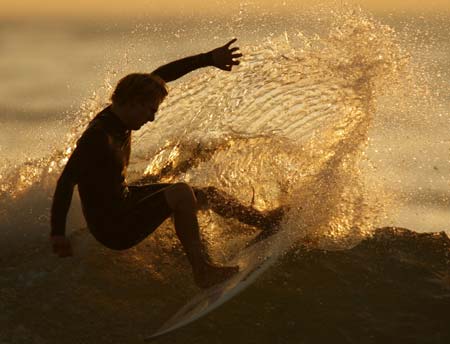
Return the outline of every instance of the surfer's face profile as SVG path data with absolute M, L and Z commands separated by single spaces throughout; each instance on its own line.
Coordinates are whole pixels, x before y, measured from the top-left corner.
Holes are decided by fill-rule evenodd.
M 135 130 L 139 129 L 148 122 L 154 121 L 156 112 L 158 111 L 159 106 L 162 101 L 161 97 L 154 96 L 141 100 L 137 100 L 128 105 L 128 109 L 124 112 L 127 114 L 127 123 L 130 129 Z
M 129 130 L 138 130 L 146 123 L 154 120 L 156 113 L 161 102 L 168 95 L 164 80 L 156 75 L 141 73 L 133 73 L 126 76 L 119 81 L 111 97 L 113 111 L 116 113 Z

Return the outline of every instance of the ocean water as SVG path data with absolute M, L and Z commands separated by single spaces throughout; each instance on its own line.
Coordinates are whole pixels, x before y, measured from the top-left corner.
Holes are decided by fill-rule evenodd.
M 43 21 L 4 21 L 0 27 L 0 119 L 2 127 L 0 141 L 0 227 L 2 299 L 8 310 L 1 318 L 6 342 L 59 342 L 66 326 L 74 344 L 91 341 L 101 332 L 99 342 L 129 342 L 133 342 L 149 328 L 155 329 L 183 299 L 196 292 L 170 223 L 137 248 L 124 253 L 112 253 L 98 246 L 87 233 L 76 194 L 69 217 L 68 231 L 74 243 L 75 258 L 60 261 L 52 256 L 48 245 L 49 213 L 55 182 L 88 121 L 108 103 L 108 97 L 119 77 L 133 71 L 150 71 L 172 60 L 211 49 L 236 36 L 243 55 L 242 64 L 230 74 L 210 68 L 197 71 L 170 85 L 169 96 L 159 110 L 156 121 L 135 133 L 128 180 L 159 178 L 163 182 L 187 181 L 196 186 L 213 185 L 264 211 L 285 204 L 290 208 L 283 221 L 284 241 L 275 253 L 282 254 L 306 246 L 312 250 L 349 250 L 374 234 L 374 228 L 385 226 L 406 227 L 418 232 L 449 232 L 450 120 L 450 31 L 449 18 L 441 14 L 414 17 L 371 14 L 358 9 L 323 7 L 290 16 L 253 16 L 242 10 L 231 18 L 180 18 L 109 22 L 47 20 Z M 199 215 L 203 237 L 216 261 L 225 261 L 255 235 L 255 230 L 207 212 Z M 216 335 L 226 329 L 210 318 L 195 339 L 220 341 Z M 177 172 L 176 166 L 189 157 L 198 160 L 189 171 Z M 45 331 L 48 322 L 57 320 L 59 311 L 70 319 L 70 325 L 58 320 L 55 328 Z M 92 311 L 97 322 L 105 315 L 116 329 L 87 320 Z M 257 304 L 250 303 L 255 294 L 244 294 L 248 312 L 258 312 Z M 274 280 L 268 279 L 256 289 L 260 293 L 270 291 Z M 292 274 L 292 264 L 276 269 L 275 276 Z M 234 314 L 229 308 L 219 322 L 231 323 Z M 295 330 L 291 337 L 285 334 L 279 342 L 288 343 L 299 336 Z M 40 324 L 31 319 L 41 311 L 48 316 Z M 46 304 L 40 302 L 48 292 L 53 299 Z M 248 342 L 268 339 L 255 335 Z M 68 299 L 77 310 L 64 307 Z M 176 340 L 186 342 L 182 333 Z M 291 286 L 289 293 L 301 287 Z M 266 311 L 275 305 L 266 303 Z
M 160 117 L 193 115 L 219 90 L 223 90 L 223 97 L 237 97 L 229 92 L 249 92 L 267 81 L 262 75 L 255 85 L 238 80 L 247 72 L 255 56 L 264 60 L 266 52 L 278 61 L 286 53 L 300 54 L 308 44 L 323 44 L 332 29 L 333 20 L 343 20 L 342 8 L 328 8 L 292 17 L 256 18 L 242 13 L 226 20 L 217 18 L 157 20 L 136 23 L 126 22 L 7 21 L 2 24 L 0 42 L 3 52 L 0 61 L 3 82 L 0 86 L 2 131 L 0 146 L 2 184 L 14 183 L 7 174 L 15 174 L 26 161 L 44 158 L 73 144 L 68 135 L 79 135 L 91 109 L 96 110 L 106 103 L 111 88 L 120 77 L 131 71 L 150 71 L 171 60 L 210 49 L 235 36 L 245 56 L 242 66 L 231 75 L 208 70 L 193 73 L 173 86 L 174 95 L 169 100 L 171 107 L 163 107 Z M 449 183 L 448 178 L 448 145 L 449 109 L 448 86 L 449 30 L 445 15 L 413 18 L 390 16 L 374 17 L 393 37 L 377 37 L 376 25 L 357 37 L 342 37 L 329 59 L 353 59 L 345 72 L 356 78 L 355 73 L 375 73 L 368 82 L 381 82 L 375 94 L 366 100 L 373 109 L 367 121 L 368 129 L 364 152 L 373 168 L 364 174 L 374 176 L 377 186 L 398 197 L 383 223 L 410 227 L 420 231 L 446 230 Z M 274 85 L 243 99 L 256 105 L 248 110 L 263 121 L 297 116 L 295 105 L 303 99 L 296 94 L 288 100 L 271 93 L 269 101 L 262 95 Z M 273 68 L 273 82 L 292 82 L 297 72 L 299 81 L 310 72 L 329 73 L 328 61 L 317 67 L 308 67 L 314 57 L 306 57 L 305 65 L 299 63 L 298 69 L 283 71 L 290 74 L 288 80 L 284 74 L 276 75 L 279 66 L 267 62 L 266 68 Z M 137 137 L 158 133 L 158 140 L 169 139 L 172 129 L 156 122 L 154 126 L 145 128 Z M 385 55 L 376 57 L 368 43 L 364 52 L 349 49 L 349 45 L 362 44 L 372 38 Z M 210 90 L 201 88 L 199 75 L 215 76 L 215 85 Z M 223 117 L 231 118 L 226 104 L 216 109 Z M 375 62 L 393 70 L 370 70 Z M 242 108 L 237 107 L 231 110 L 244 118 Z M 219 120 L 204 127 L 222 125 L 223 121 Z M 181 95 L 179 89 L 197 89 Z M 321 48 L 312 48 L 317 55 L 322 53 Z M 294 87 L 301 93 L 303 84 Z M 322 106 L 327 106 L 327 99 L 323 99 Z M 247 125 L 238 121 L 236 127 Z M 270 125 L 270 129 L 277 130 L 276 125 Z M 30 178 L 21 174 L 21 179 Z M 255 127 L 253 134 L 261 127 Z

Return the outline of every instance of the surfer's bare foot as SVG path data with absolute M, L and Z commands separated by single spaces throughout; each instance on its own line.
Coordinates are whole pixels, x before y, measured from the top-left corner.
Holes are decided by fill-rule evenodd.
M 278 208 L 268 211 L 264 213 L 264 221 L 261 225 L 264 231 L 276 232 L 277 231 L 285 213 L 287 209 L 284 207 L 278 207 Z
M 275 209 L 270 211 L 269 211 L 264 214 L 264 221 L 260 227 L 262 230 L 257 236 L 247 243 L 246 248 L 253 245 L 277 233 L 280 229 L 280 224 L 287 210 L 287 207 L 279 207 Z
M 206 263 L 199 269 L 194 269 L 194 278 L 195 282 L 200 288 L 205 289 L 210 287 L 216 284 L 223 282 L 239 272 L 239 266 L 220 266 L 210 263 Z

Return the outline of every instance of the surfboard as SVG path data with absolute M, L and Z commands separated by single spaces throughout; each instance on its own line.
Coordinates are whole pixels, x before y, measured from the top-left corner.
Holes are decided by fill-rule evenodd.
M 274 250 L 278 241 L 280 233 L 277 233 L 267 238 L 247 247 L 234 258 L 229 261 L 227 265 L 239 265 L 239 272 L 227 280 L 221 283 L 204 290 L 194 297 L 182 307 L 170 318 L 154 333 L 143 340 L 149 341 L 187 325 L 204 316 L 229 300 L 241 292 L 250 285 L 264 272 L 275 263 L 278 257 L 278 250 Z

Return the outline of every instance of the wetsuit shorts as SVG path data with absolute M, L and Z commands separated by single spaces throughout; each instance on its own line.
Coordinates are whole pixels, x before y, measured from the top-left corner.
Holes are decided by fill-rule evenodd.
M 100 242 L 111 249 L 120 250 L 124 250 L 132 247 L 138 244 L 159 227 L 166 219 L 172 215 L 173 211 L 169 206 L 164 195 L 164 190 L 173 184 L 148 184 L 150 185 L 128 186 L 129 192 L 123 209 L 116 214 L 112 214 L 111 218 L 107 219 L 105 224 L 95 230 L 98 235 L 93 233 Z

